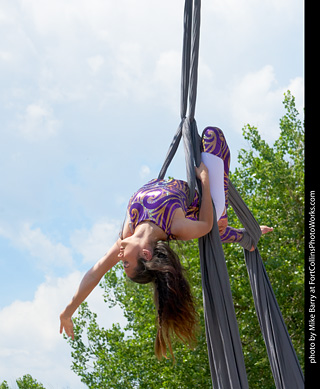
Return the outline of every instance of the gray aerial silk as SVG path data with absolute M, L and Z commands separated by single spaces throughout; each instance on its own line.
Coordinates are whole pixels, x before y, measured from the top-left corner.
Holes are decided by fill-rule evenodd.
M 210 367 L 213 387 L 221 389 L 232 389 L 248 388 L 248 384 L 243 354 L 232 297 L 228 274 L 216 219 L 212 231 L 207 235 L 199 239 L 200 262 L 201 266 L 206 332 Z M 254 252 L 249 251 L 252 246 L 256 247 L 261 235 L 261 231 L 259 225 L 230 181 L 229 182 L 229 201 L 234 210 L 245 229 L 245 235 L 241 243 L 244 248 L 245 259 L 253 295 L 257 315 L 266 346 L 272 372 L 277 389 L 299 389 L 304 388 L 304 377 L 282 316 L 257 247 Z M 201 140 L 194 117 L 196 100 L 201 0 L 186 0 L 184 11 L 184 34 L 183 41 L 180 122 L 158 177 L 163 178 L 183 137 L 186 161 L 187 178 L 190 189 L 190 201 L 192 201 L 196 187 L 201 197 L 201 184 L 196 180 L 194 165 L 200 166 L 200 144 Z M 189 100 L 189 111 L 187 116 L 187 108 Z

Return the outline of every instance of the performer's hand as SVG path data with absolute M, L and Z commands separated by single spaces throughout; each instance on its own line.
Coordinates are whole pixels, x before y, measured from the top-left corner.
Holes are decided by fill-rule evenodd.
M 64 328 L 64 330 L 67 336 L 72 338 L 74 341 L 74 337 L 73 324 L 71 317 L 64 314 L 66 313 L 62 312 L 60 316 L 60 334 L 62 334 Z
M 200 167 L 195 167 L 196 175 L 198 179 L 202 182 L 208 178 L 208 170 L 206 166 L 202 161 L 199 166 Z
M 273 227 L 264 226 L 260 226 L 261 232 L 263 234 L 265 234 L 273 231 Z M 253 245 L 250 251 L 254 251 L 255 249 Z

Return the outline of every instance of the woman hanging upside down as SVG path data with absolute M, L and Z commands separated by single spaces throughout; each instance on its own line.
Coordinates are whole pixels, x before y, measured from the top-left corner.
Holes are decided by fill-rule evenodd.
M 108 252 L 84 276 L 77 291 L 72 300 L 60 315 L 60 334 L 63 330 L 74 339 L 72 316 L 78 307 L 98 284 L 103 275 L 121 260 L 126 274 L 132 281 L 143 284 L 152 282 L 154 286 L 154 299 L 158 315 L 158 331 L 155 343 L 155 353 L 159 359 L 167 354 L 167 346 L 172 354 L 170 337 L 173 332 L 183 341 L 189 343 L 194 341 L 194 331 L 197 320 L 189 285 L 184 275 L 184 271 L 177 255 L 165 242 L 173 239 L 186 241 L 204 236 L 211 231 L 213 224 L 213 202 L 215 206 L 221 242 L 237 242 L 241 244 L 245 231 L 228 226 L 227 214 L 228 202 L 228 179 L 230 160 L 230 152 L 222 130 L 215 127 L 208 127 L 203 131 L 202 142 L 201 164 L 196 170 L 196 174 L 201 182 L 202 190 L 202 200 L 200 209 L 197 191 L 191 204 L 187 206 L 189 188 L 186 182 L 179 180 L 152 180 L 136 192 L 129 201 L 127 217 L 120 237 Z M 262 234 L 272 231 L 271 227 L 261 226 Z

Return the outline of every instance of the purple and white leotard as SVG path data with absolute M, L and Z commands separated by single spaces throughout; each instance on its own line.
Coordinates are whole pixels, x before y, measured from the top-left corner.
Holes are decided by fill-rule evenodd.
M 197 191 L 189 208 L 187 205 L 187 201 L 189 194 L 189 188 L 187 182 L 180 180 L 167 180 L 153 179 L 137 191 L 131 198 L 129 202 L 128 209 L 133 229 L 134 231 L 136 226 L 143 221 L 150 221 L 154 223 L 158 226 L 168 235 L 168 239 L 175 239 L 171 232 L 171 226 L 175 209 L 182 208 L 186 218 L 193 220 L 198 220 L 199 216 L 199 197 Z
M 197 191 L 190 206 L 187 206 L 187 201 L 189 194 L 189 189 L 188 185 L 185 181 L 172 179 L 170 180 L 165 180 L 153 179 L 137 191 L 131 198 L 128 205 L 128 212 L 131 220 L 133 232 L 139 223 L 146 221 L 151 221 L 161 228 L 167 235 L 169 239 L 175 239 L 171 232 L 171 227 L 174 213 L 176 209 L 181 208 L 184 213 L 186 218 L 193 220 L 198 220 L 199 216 L 199 197 Z M 215 127 L 209 127 L 204 130 L 202 140 L 202 152 L 203 160 L 208 155 L 215 158 L 209 158 L 205 160 L 209 173 L 210 188 L 213 201 L 217 212 L 217 206 L 220 210 L 217 213 L 218 220 L 227 219 L 228 197 L 228 179 L 230 160 L 230 152 L 226 141 L 223 132 L 219 129 Z M 225 230 L 219 232 L 222 243 L 233 242 L 240 242 L 243 237 L 243 230 L 237 229 L 227 226 Z M 218 192 L 218 196 L 214 195 Z

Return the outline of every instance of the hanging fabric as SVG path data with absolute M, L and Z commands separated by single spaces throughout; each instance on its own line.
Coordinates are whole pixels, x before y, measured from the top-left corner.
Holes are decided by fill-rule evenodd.
M 216 219 L 212 231 L 207 235 L 199 239 L 199 246 L 204 305 L 205 323 L 209 359 L 213 388 L 218 389 L 234 389 L 249 388 L 246 374 L 243 354 L 232 297 L 230 283 Z M 229 181 L 229 199 L 230 203 L 246 231 L 245 237 L 241 243 L 244 247 L 245 259 L 259 322 L 266 346 L 273 376 L 277 389 L 304 389 L 304 377 L 271 286 L 259 252 L 257 248 L 252 252 L 248 251 L 252 246 L 256 247 L 261 235 L 260 227 L 234 187 Z M 196 187 L 201 197 L 201 185 L 196 181 L 194 165 L 199 166 L 201 160 L 200 151 L 200 138 L 194 116 L 195 110 L 197 87 L 197 77 L 200 30 L 200 18 L 201 0 L 186 0 L 184 11 L 184 28 L 182 62 L 181 93 L 181 102 L 180 111 L 181 121 L 171 144 L 158 178 L 163 179 L 182 138 L 183 137 L 186 162 L 187 179 L 190 190 L 190 202 L 193 197 Z M 186 113 L 189 101 L 189 113 Z

